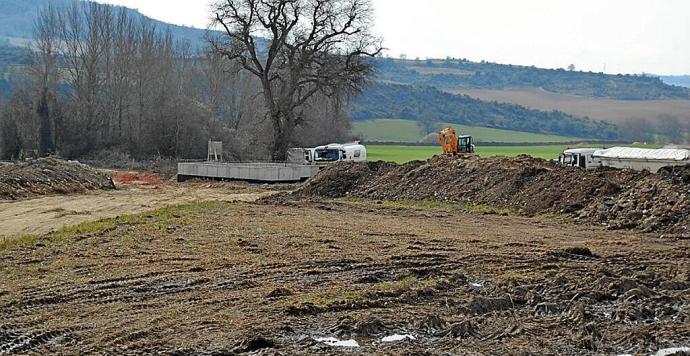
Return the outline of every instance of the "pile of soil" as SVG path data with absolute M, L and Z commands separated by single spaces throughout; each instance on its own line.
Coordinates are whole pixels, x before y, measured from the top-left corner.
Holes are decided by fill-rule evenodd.
M 636 228 L 646 232 L 658 232 L 686 237 L 690 234 L 690 167 L 665 168 L 657 174 L 627 170 L 603 168 L 591 170 L 560 166 L 553 162 L 524 156 L 514 158 L 498 157 L 491 158 L 438 156 L 427 161 L 416 161 L 401 165 L 380 162 L 368 163 L 344 163 L 331 166 L 325 169 L 294 194 L 301 196 L 355 197 L 379 200 L 429 200 L 474 205 L 482 205 L 496 209 L 506 209 L 529 216 L 547 213 L 567 214 L 580 221 L 604 224 L 613 229 Z
M 51 157 L 24 162 L 4 164 L 0 165 L 0 200 L 16 200 L 41 195 L 82 193 L 89 190 L 107 190 L 116 188 L 109 176 L 79 162 L 70 162 Z
M 112 171 L 112 179 L 115 185 L 132 185 L 149 186 L 160 187 L 166 184 L 161 180 L 161 176 L 155 173 L 147 172 Z

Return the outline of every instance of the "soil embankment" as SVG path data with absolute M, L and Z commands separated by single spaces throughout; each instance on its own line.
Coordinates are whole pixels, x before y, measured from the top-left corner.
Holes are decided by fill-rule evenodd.
M 111 190 L 115 187 L 109 175 L 81 163 L 66 161 L 51 157 L 18 163 L 6 163 L 0 164 L 0 200 L 18 200 L 31 197 L 55 194 L 70 194 L 98 190 Z
M 577 220 L 594 224 L 604 224 L 613 229 L 635 228 L 645 232 L 653 232 L 690 238 L 690 167 L 667 168 L 656 174 L 626 170 L 605 169 L 589 170 L 561 167 L 552 162 L 525 156 L 514 158 L 455 158 L 439 156 L 425 162 L 417 161 L 402 165 L 379 162 L 364 164 L 340 164 L 329 167 L 295 193 L 300 196 L 343 197 L 355 197 L 379 200 L 429 200 L 474 205 L 484 205 L 497 209 L 507 209 L 528 216 L 549 213 L 567 214 Z

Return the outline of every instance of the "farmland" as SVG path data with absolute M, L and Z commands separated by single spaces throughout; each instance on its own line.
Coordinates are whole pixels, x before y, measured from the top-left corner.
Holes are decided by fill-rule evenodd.
M 421 128 L 417 122 L 412 120 L 390 119 L 379 119 L 375 120 L 360 121 L 353 123 L 353 132 L 368 141 L 382 142 L 415 143 L 424 139 Z M 436 125 L 437 129 L 450 126 L 457 131 L 473 135 L 477 142 L 523 143 L 542 143 L 569 142 L 584 141 L 581 138 L 523 132 L 484 127 L 462 125 L 449 123 L 440 123 Z
M 685 122 L 690 121 L 690 100 L 684 99 L 650 100 L 620 100 L 601 98 L 595 98 L 549 92 L 541 89 L 510 89 L 502 90 L 480 89 L 458 89 L 451 92 L 458 94 L 464 94 L 477 99 L 515 104 L 541 110 L 557 110 L 577 116 L 585 116 L 598 120 L 603 120 L 617 124 L 621 124 L 631 119 L 645 119 L 653 121 L 661 121 L 669 117 L 674 117 Z
M 394 145 L 367 145 L 369 159 L 373 161 L 381 160 L 402 163 L 408 162 L 414 160 L 425 160 L 442 153 L 438 146 L 416 146 Z M 511 157 L 526 154 L 537 158 L 550 159 L 556 159 L 564 149 L 569 147 L 564 145 L 538 145 L 534 146 L 477 146 L 477 154 L 483 157 L 500 156 L 507 156 Z

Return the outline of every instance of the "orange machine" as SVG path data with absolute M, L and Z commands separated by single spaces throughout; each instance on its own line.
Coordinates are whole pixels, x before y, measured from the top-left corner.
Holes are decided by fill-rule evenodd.
M 444 153 L 448 155 L 475 154 L 475 148 L 472 137 L 467 135 L 458 136 L 453 128 L 449 127 L 438 133 L 438 135 L 440 144 Z

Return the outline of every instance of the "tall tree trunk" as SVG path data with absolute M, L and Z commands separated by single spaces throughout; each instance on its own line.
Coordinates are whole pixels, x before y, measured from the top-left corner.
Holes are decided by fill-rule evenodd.
M 273 146 L 271 150 L 272 160 L 276 162 L 283 162 L 287 161 L 287 153 L 291 143 L 292 135 L 294 129 L 293 120 L 283 113 L 279 112 L 273 116 L 274 135 Z
M 50 111 L 48 100 L 48 89 L 43 89 L 38 103 L 37 112 L 39 120 L 40 129 L 39 148 L 39 152 L 40 156 L 46 156 L 55 152 L 54 136 L 53 133 Z

